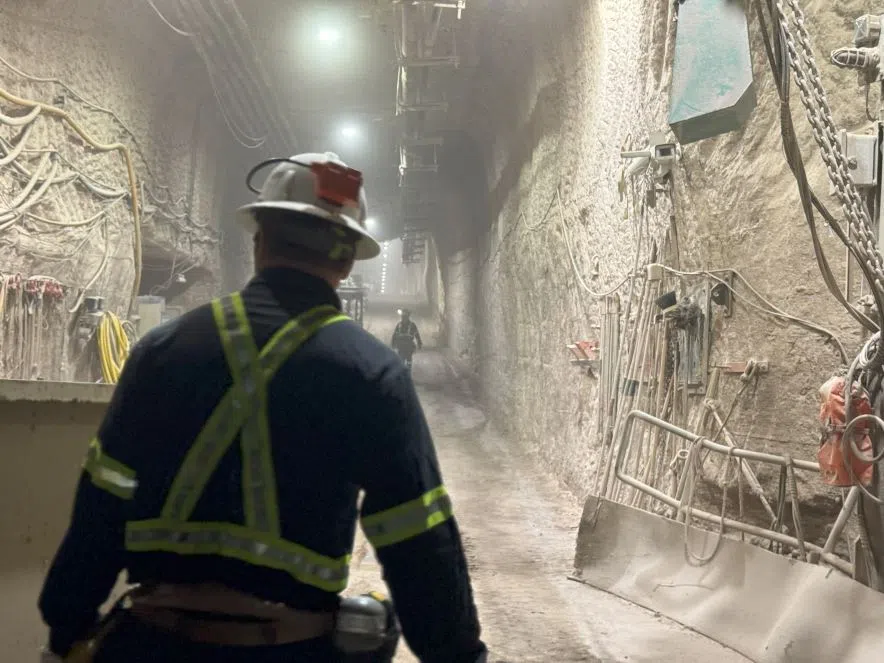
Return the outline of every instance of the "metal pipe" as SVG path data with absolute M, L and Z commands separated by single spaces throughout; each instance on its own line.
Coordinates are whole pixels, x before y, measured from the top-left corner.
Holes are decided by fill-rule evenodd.
M 433 56 L 429 57 L 406 59 L 401 59 L 397 62 L 400 66 L 417 68 L 418 67 L 428 68 L 446 66 L 452 66 L 457 67 L 460 59 L 456 56 Z
M 617 479 L 645 493 L 676 510 L 682 522 L 686 516 L 695 517 L 756 536 L 797 548 L 799 544 L 798 539 L 775 531 L 751 525 L 713 514 L 682 504 L 680 499 L 676 499 L 624 473 L 622 467 L 625 445 L 621 444 L 618 453 L 614 469 Z M 707 440 L 703 437 L 639 410 L 632 410 L 627 416 L 623 429 L 624 433 L 630 432 L 634 421 L 638 419 L 659 427 L 677 436 L 704 447 L 725 454 L 785 466 L 791 465 L 804 469 L 819 471 L 818 464 L 805 461 L 790 461 L 783 457 L 740 449 L 733 449 Z M 805 542 L 805 548 L 819 553 L 821 560 L 853 577 L 853 565 L 819 546 Z
M 853 486 L 848 493 L 841 510 L 838 515 L 830 533 L 824 545 L 823 550 L 824 553 L 830 553 L 833 551 L 838 539 L 846 526 L 855 508 L 861 494 L 859 486 Z
M 701 444 L 705 448 L 735 457 L 764 462 L 786 467 L 791 464 L 800 469 L 810 471 L 819 472 L 819 466 L 816 462 L 792 459 L 791 462 L 782 456 L 738 448 L 732 449 L 725 445 L 715 443 L 700 436 L 647 413 L 638 410 L 634 410 L 627 415 L 627 419 L 639 419 L 662 428 L 689 441 Z
M 434 49 L 436 40 L 440 29 L 443 10 L 443 7 L 437 4 L 434 7 L 432 18 L 432 26 L 428 35 L 424 42 L 425 48 L 424 56 L 430 56 Z
M 799 543 L 796 538 L 777 532 L 726 518 L 700 510 L 679 505 L 678 501 L 658 490 L 622 473 L 618 466 L 617 471 L 618 478 L 625 483 L 676 509 L 689 512 L 691 516 L 713 523 L 722 524 L 726 527 L 797 548 Z M 853 577 L 853 565 L 848 562 L 816 545 L 805 542 L 805 547 L 820 554 L 821 560 Z
M 754 471 L 746 464 L 740 462 L 740 470 L 743 475 L 749 484 L 751 492 L 757 496 L 761 502 L 763 507 L 774 522 L 776 519 L 776 515 L 766 496 L 763 488 Z M 725 421 L 721 416 L 716 405 L 708 405 L 715 420 L 719 425 L 725 441 L 730 448 L 737 449 L 738 445 L 725 425 Z
M 432 103 L 412 104 L 410 105 L 404 104 L 399 107 L 402 112 L 417 112 L 440 111 L 444 112 L 448 110 L 448 102 L 430 102 Z

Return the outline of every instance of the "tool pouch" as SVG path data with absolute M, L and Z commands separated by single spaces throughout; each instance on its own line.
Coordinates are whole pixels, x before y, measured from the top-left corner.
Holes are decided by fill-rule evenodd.
M 397 648 L 401 632 L 392 602 L 384 596 L 375 592 L 359 596 L 343 597 L 337 615 L 334 636 L 335 649 L 342 655 L 341 660 L 350 663 L 392 663 Z

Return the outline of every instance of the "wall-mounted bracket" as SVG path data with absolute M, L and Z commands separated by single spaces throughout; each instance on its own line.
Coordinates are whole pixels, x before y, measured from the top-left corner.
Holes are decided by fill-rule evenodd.
M 720 306 L 724 307 L 724 317 L 732 317 L 734 299 L 733 295 L 734 281 L 735 277 L 733 271 L 727 271 L 724 275 L 720 282 L 716 283 L 712 288 L 710 294 L 712 302 Z
M 728 362 L 717 367 L 727 374 L 733 374 L 748 375 L 751 367 L 753 374 L 767 374 L 770 370 L 770 365 L 768 359 L 758 360 L 754 360 L 737 362 Z
M 599 351 L 599 341 L 578 341 L 573 344 L 569 344 L 565 347 L 571 352 L 572 356 L 570 363 L 587 369 L 587 374 L 593 376 L 600 364 Z
M 666 140 L 665 132 L 651 132 L 647 147 L 642 150 L 634 151 L 621 151 L 621 158 L 633 160 L 626 171 L 626 177 L 633 177 L 650 169 L 651 173 L 655 180 L 662 181 L 670 174 L 677 159 L 677 153 L 676 144 Z

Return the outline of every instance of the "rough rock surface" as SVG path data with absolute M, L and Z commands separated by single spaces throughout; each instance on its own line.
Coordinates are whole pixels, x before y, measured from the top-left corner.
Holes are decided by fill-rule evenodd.
M 620 661 L 656 663 L 660 661 L 744 663 L 745 657 L 660 616 L 614 596 L 568 579 L 580 503 L 549 473 L 537 470 L 536 454 L 496 431 L 472 397 L 470 388 L 438 350 L 430 347 L 416 355 L 413 376 L 437 446 L 445 482 L 451 493 L 468 558 L 476 603 L 492 663 L 566 662 L 605 663 Z M 383 589 L 380 566 L 360 530 L 357 536 L 348 594 Z M 396 318 L 373 311 L 367 318 L 367 328 L 381 339 L 388 339 Z M 417 319 L 429 347 L 436 336 L 429 320 Z M 395 661 L 409 663 L 417 660 L 403 642 Z
M 685 147 L 675 173 L 672 201 L 660 194 L 656 210 L 642 210 L 643 182 L 623 193 L 619 188 L 622 148 L 641 149 L 649 132 L 666 128 L 669 69 L 674 38 L 673 3 L 663 0 L 539 3 L 515 0 L 471 2 L 470 36 L 475 64 L 460 121 L 481 144 L 488 186 L 490 214 L 467 216 L 482 225 L 480 250 L 461 248 L 443 254 L 444 308 L 451 346 L 475 369 L 486 402 L 501 427 L 535 447 L 548 466 L 578 494 L 590 493 L 603 451 L 596 429 L 598 382 L 569 365 L 566 343 L 599 337 L 600 300 L 581 286 L 572 267 L 562 224 L 567 224 L 576 266 L 588 289 L 599 293 L 617 285 L 632 270 L 638 231 L 662 245 L 672 213 L 678 233 L 679 263 L 668 252 L 666 263 L 687 270 L 726 268 L 738 270 L 756 289 L 789 314 L 810 320 L 834 332 L 851 354 L 860 344 L 860 329 L 828 293 L 816 265 L 808 231 L 780 145 L 778 101 L 754 16 L 749 24 L 759 105 L 744 130 Z M 715 318 L 711 365 L 766 358 L 772 367 L 742 399 L 728 425 L 741 444 L 813 460 L 817 447 L 817 389 L 841 364 L 838 353 L 821 335 L 771 318 L 750 305 L 760 303 L 738 284 L 734 316 Z M 853 18 L 867 10 L 867 2 L 802 2 L 837 125 L 851 131 L 866 131 L 864 100 L 853 75 L 828 64 L 828 52 L 851 40 Z M 792 110 L 813 186 L 836 213 L 819 156 L 795 91 Z M 803 476 L 799 491 L 823 523 L 830 520 L 836 496 L 814 477 Z M 844 250 L 821 221 L 817 224 L 835 274 L 843 281 Z M 726 409 L 741 385 L 735 376 L 722 376 L 720 399 Z M 775 486 L 776 474 L 759 468 L 763 484 Z M 649 244 L 644 241 L 638 264 L 649 261 Z M 476 206 L 476 200 L 460 200 L 450 206 Z M 448 211 L 449 226 L 457 223 L 458 210 Z M 625 304 L 628 294 L 626 285 L 617 290 Z
M 7 1 L 0 10 L 3 38 L 0 47 L 0 88 L 13 95 L 60 107 L 93 139 L 104 144 L 122 143 L 132 152 L 142 221 L 142 294 L 154 293 L 173 277 L 173 271 L 185 271 L 201 285 L 172 303 L 185 305 L 217 290 L 221 278 L 218 224 L 227 174 L 219 165 L 218 151 L 227 144 L 218 140 L 220 121 L 200 64 L 186 42 L 161 25 L 145 2 L 135 11 L 119 12 L 119 8 L 106 2 L 68 3 L 50 0 L 38 3 Z M 125 193 L 124 198 L 99 196 L 76 181 L 52 185 L 40 202 L 29 210 L 33 213 L 0 230 L 0 273 L 52 276 L 70 288 L 65 306 L 72 307 L 88 285 L 88 294 L 105 296 L 107 309 L 126 315 L 135 276 L 134 223 L 126 165 L 120 153 L 94 151 L 65 123 L 43 112 L 27 134 L 21 126 L 0 126 L 0 137 L 13 146 L 24 140 L 24 151 L 14 163 L 33 173 L 45 150 L 57 151 L 63 159 L 58 174 L 80 172 L 105 188 Z M 0 207 L 5 209 L 23 189 L 28 178 L 6 165 L 0 175 Z M 2 100 L 0 110 L 10 117 L 25 115 L 22 106 Z M 46 362 L 57 362 L 57 343 L 46 342 Z M 37 372 L 42 377 L 63 378 L 44 367 Z

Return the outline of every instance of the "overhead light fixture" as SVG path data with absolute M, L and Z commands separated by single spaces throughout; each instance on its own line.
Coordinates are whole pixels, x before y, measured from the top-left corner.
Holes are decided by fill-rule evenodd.
M 324 28 L 320 29 L 318 37 L 320 42 L 329 44 L 333 44 L 339 41 L 341 36 L 339 30 L 332 28 Z
M 360 133 L 359 128 L 353 125 L 347 125 L 342 128 L 340 132 L 343 137 L 349 139 L 355 139 L 359 137 Z

